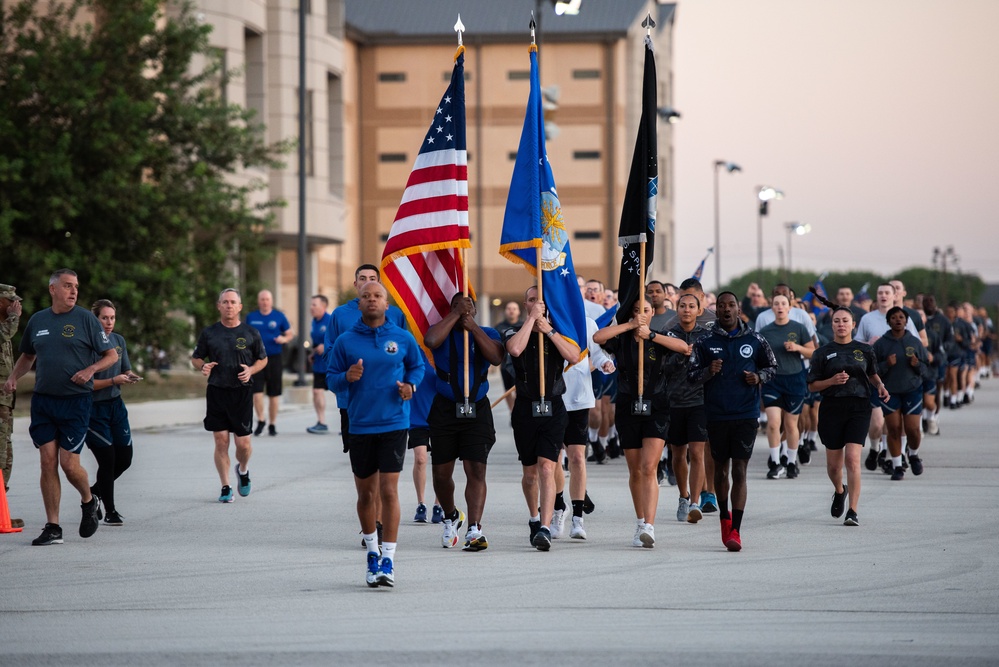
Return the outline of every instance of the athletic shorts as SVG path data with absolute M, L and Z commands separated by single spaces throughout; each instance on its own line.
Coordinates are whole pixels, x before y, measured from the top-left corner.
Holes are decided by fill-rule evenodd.
M 882 411 L 886 416 L 902 409 L 903 415 L 917 415 L 921 414 L 923 407 L 923 392 L 921 388 L 914 391 L 899 395 L 891 394 L 888 401 L 881 401 L 881 407 Z
M 246 436 L 252 434 L 253 420 L 252 386 L 243 386 L 236 388 L 225 388 L 208 385 L 206 392 L 207 413 L 204 422 L 205 430 L 213 432 L 229 431 L 236 436 Z
M 947 364 L 942 362 L 937 368 L 936 379 L 937 383 L 941 383 L 946 380 Z
M 313 372 L 313 389 L 323 390 L 327 390 L 326 372 Z
M 853 397 L 832 398 L 822 400 L 819 413 L 818 433 L 823 444 L 827 449 L 834 450 L 843 449 L 847 443 L 864 444 L 870 426 L 871 412 L 868 399 Z
M 349 417 L 347 409 L 341 407 L 339 411 L 341 423 L 341 436 L 343 447 L 343 452 L 346 453 L 349 451 L 350 441 L 351 437 L 349 431 Z
M 31 418 L 29 433 L 36 448 L 53 441 L 61 448 L 69 452 L 78 454 L 82 450 L 89 427 L 92 398 L 91 393 L 62 397 L 52 396 L 34 393 L 30 404 Z
M 408 432 L 408 438 L 407 449 L 411 450 L 417 447 L 427 447 L 430 451 L 430 432 L 428 428 L 410 428 Z
M 738 420 L 707 422 L 707 428 L 712 458 L 716 461 L 724 461 L 728 459 L 743 460 L 749 460 L 752 455 L 756 438 L 759 428 L 759 421 L 755 419 L 742 419 Z
M 670 418 L 667 441 L 673 446 L 685 446 L 692 442 L 704 442 L 708 441 L 706 415 L 703 405 L 688 407 L 671 407 L 669 411 Z
M 799 374 L 787 375 L 775 375 L 772 381 L 765 383 L 762 387 L 762 400 L 765 408 L 778 407 L 784 411 L 794 415 L 800 414 L 808 391 L 804 372 Z
M 959 351 L 948 357 L 948 361 L 947 363 L 948 367 L 958 368 L 962 365 L 963 361 L 963 353 Z
M 636 398 L 621 396 L 629 400 L 616 403 L 615 424 L 619 436 L 618 440 L 622 449 L 641 449 L 643 440 L 647 438 L 653 438 L 665 441 L 670 423 L 670 415 L 668 407 L 662 402 L 655 401 L 650 397 L 645 399 L 651 403 L 651 415 L 645 416 L 632 415 L 632 405 Z
M 805 397 L 804 401 L 804 405 L 808 406 L 812 406 L 820 402 L 821 404 L 822 396 L 821 392 L 809 392 Z
M 92 449 L 99 447 L 115 446 L 117 447 L 132 446 L 132 439 L 127 410 L 122 399 L 118 396 L 112 399 L 94 402 L 91 409 L 89 429 L 86 438 L 87 445 Z
M 602 397 L 606 396 L 610 398 L 612 402 L 616 400 L 617 390 L 617 371 L 608 375 L 599 370 L 594 370 L 590 373 L 595 400 L 599 401 Z
M 567 424 L 563 441 L 565 445 L 586 445 L 588 441 L 588 425 L 589 409 L 585 408 L 579 410 L 569 411 Z
M 937 382 L 936 378 L 928 378 L 924 379 L 921 391 L 925 394 L 930 394 L 935 393 L 936 389 Z
M 962 364 L 963 367 L 977 367 L 977 357 L 975 352 L 971 350 L 965 351 L 965 357 Z
M 511 417 L 518 457 L 523 466 L 531 466 L 536 464 L 541 457 L 556 462 L 563 444 L 568 418 L 561 395 L 547 399 L 551 403 L 552 413 L 551 417 L 533 417 L 532 412 L 532 399 L 517 397 Z
M 472 419 L 459 419 L 455 412 L 457 404 L 440 394 L 436 394 L 427 418 L 431 438 L 434 444 L 431 454 L 431 461 L 433 465 L 450 463 L 459 458 L 463 461 L 472 461 L 485 464 L 490 450 L 496 439 L 492 413 L 488 396 L 475 403 L 476 417 Z
M 882 403 L 879 394 L 878 389 L 872 385 L 870 390 L 869 403 L 869 407 L 872 409 L 877 409 L 881 408 Z
M 253 376 L 253 393 L 262 393 L 266 391 L 266 396 L 280 396 L 282 393 L 282 355 L 268 355 L 265 368 Z
M 363 434 L 351 434 L 349 455 L 353 474 L 360 479 L 365 479 L 377 472 L 382 473 L 398 473 L 402 471 L 407 447 L 408 431 L 403 429 L 383 433 Z

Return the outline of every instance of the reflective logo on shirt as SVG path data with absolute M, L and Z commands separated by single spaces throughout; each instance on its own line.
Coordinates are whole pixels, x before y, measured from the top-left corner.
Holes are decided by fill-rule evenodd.
M 862 351 L 856 348 L 853 352 L 853 356 L 856 361 L 862 361 L 864 360 L 864 356 Z
M 830 359 L 835 358 L 838 354 L 839 353 L 833 352 L 826 356 L 826 359 Z
M 908 345 L 905 349 L 905 355 L 908 357 L 913 357 L 915 353 L 914 348 Z
M 245 338 L 240 337 L 236 339 L 236 349 L 240 350 L 244 350 L 247 346 L 247 342 Z
M 75 327 L 72 325 L 65 325 L 62 330 L 62 336 L 66 338 L 70 338 L 74 337 L 75 333 Z M 105 342 L 107 340 L 106 335 L 104 337 Z
M 36 332 L 35 337 L 38 337 L 45 336 L 49 335 L 49 331 L 47 329 L 43 329 Z
M 384 349 L 385 352 L 390 355 L 395 355 L 399 349 L 398 344 L 394 341 L 388 341 L 385 346 Z
M 798 339 L 796 332 L 789 332 L 788 335 L 787 340 L 790 342 L 796 343 Z
M 743 358 L 747 358 L 747 359 L 751 357 L 753 352 L 752 346 L 748 344 L 745 344 L 740 347 L 740 354 Z

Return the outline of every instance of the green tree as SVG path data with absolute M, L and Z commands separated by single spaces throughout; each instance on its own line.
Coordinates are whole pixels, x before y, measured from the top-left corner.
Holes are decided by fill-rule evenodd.
M 263 201 L 255 192 L 267 188 L 260 172 L 246 171 L 255 167 L 276 168 L 288 144 L 267 145 L 251 111 L 224 101 L 219 83 L 232 73 L 222 72 L 208 38 L 211 28 L 197 20 L 189 2 L 150 0 L 68 0 L 44 4 L 28 0 L 0 3 L 0 252 L 3 282 L 14 282 L 25 296 L 26 314 L 48 306 L 47 278 L 53 269 L 70 266 L 81 276 L 81 306 L 108 297 L 118 305 L 119 328 L 137 351 L 149 344 L 169 349 L 190 345 L 192 331 L 218 317 L 213 304 L 221 287 L 234 285 L 250 291 L 256 287 L 249 278 L 267 251 L 262 232 L 271 224 L 276 201 Z M 197 72 L 191 64 L 200 55 L 208 65 Z

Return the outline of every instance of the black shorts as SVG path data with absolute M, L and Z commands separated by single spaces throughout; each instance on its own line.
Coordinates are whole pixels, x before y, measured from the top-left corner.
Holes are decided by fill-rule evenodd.
M 712 457 L 716 461 L 723 461 L 728 459 L 747 460 L 751 458 L 759 426 L 758 419 L 740 419 L 738 420 L 708 422 L 707 427 Z
M 29 433 L 36 448 L 53 441 L 57 442 L 58 447 L 72 453 L 78 454 L 83 448 L 88 430 L 92 401 L 92 393 L 80 394 L 65 397 L 45 395 L 34 393 L 30 405 L 31 417 Z
M 532 399 L 517 396 L 511 418 L 518 457 L 523 466 L 531 466 L 536 464 L 539 458 L 557 461 L 561 450 L 568 421 L 568 415 L 560 395 L 546 399 L 552 404 L 552 417 L 533 417 L 532 412 Z
M 567 424 L 563 439 L 564 445 L 586 445 L 588 440 L 588 427 L 589 409 L 586 408 L 567 412 Z
M 384 433 L 364 434 L 351 434 L 349 455 L 353 474 L 360 479 L 365 479 L 377 472 L 382 473 L 398 473 L 402 471 L 407 447 L 407 430 L 403 429 Z
M 253 376 L 253 393 L 261 393 L 266 390 L 267 396 L 280 396 L 282 393 L 282 355 L 268 355 L 265 368 Z
M 90 449 L 113 446 L 117 447 L 132 446 L 131 432 L 127 410 L 122 399 L 118 396 L 112 399 L 94 402 L 91 409 L 89 429 L 86 438 L 87 445 Z
M 818 433 L 823 444 L 828 450 L 842 450 L 848 442 L 863 445 L 868 434 L 872 412 L 868 399 L 847 397 L 839 398 L 825 398 L 820 404 L 819 413 Z
M 455 412 L 457 404 L 438 393 L 434 398 L 427 420 L 434 445 L 431 455 L 432 465 L 448 464 L 459 458 L 463 461 L 472 461 L 485 464 L 496 437 L 490 403 L 488 396 L 475 403 L 476 417 L 472 419 L 457 419 Z
M 704 442 L 708 441 L 706 415 L 703 405 L 687 407 L 670 407 L 670 421 L 667 442 L 675 446 L 684 446 L 694 442 Z
M 236 388 L 225 388 L 208 385 L 206 392 L 207 413 L 204 422 L 205 430 L 213 432 L 229 431 L 236 436 L 246 436 L 252 434 L 253 417 L 252 387 L 247 385 Z
M 321 390 L 326 391 L 327 387 L 326 372 L 313 372 L 313 389 Z
M 347 409 L 341 407 L 339 411 L 341 423 L 341 437 L 343 445 L 343 451 L 345 452 L 349 451 L 350 442 L 349 423 L 349 418 Z
M 428 428 L 410 428 L 408 432 L 408 438 L 407 449 L 411 450 L 417 447 L 427 447 L 430 452 L 430 433 Z
M 637 416 L 632 414 L 633 397 L 622 397 L 628 400 L 616 403 L 615 422 L 619 437 L 619 443 L 622 449 L 641 449 L 643 439 L 654 438 L 665 441 L 669 427 L 669 408 L 647 397 L 651 404 L 652 414 L 648 416 Z

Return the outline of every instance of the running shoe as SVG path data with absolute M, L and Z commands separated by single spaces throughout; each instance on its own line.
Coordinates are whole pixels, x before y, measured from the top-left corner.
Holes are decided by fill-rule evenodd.
M 529 524 L 530 533 L 529 540 L 530 545 L 534 545 L 534 541 L 536 536 L 540 530 L 542 526 L 540 520 L 536 521 L 530 519 Z
M 466 537 L 463 548 L 464 551 L 481 551 L 488 548 L 488 542 L 484 534 L 478 529 L 474 530 L 470 530 L 466 533 Z
M 732 530 L 732 522 L 730 518 L 728 519 L 720 519 L 721 537 L 723 544 L 727 546 L 728 541 Z
M 904 469 L 900 466 L 894 467 L 891 477 L 891 481 L 900 481 L 904 479 Z
M 89 538 L 96 532 L 99 526 L 98 512 L 99 506 L 99 502 L 96 497 L 92 497 L 91 501 L 87 503 L 81 503 L 81 507 L 82 515 L 79 533 L 82 538 Z
M 678 507 L 676 515 L 677 521 L 683 522 L 687 520 L 688 515 L 690 508 L 690 504 L 689 499 L 680 497 L 678 503 Z
M 442 546 L 445 548 L 451 548 L 456 546 L 459 540 L 459 530 L 464 523 L 466 517 L 463 511 L 456 509 L 452 517 L 444 520 L 444 528 L 442 536 Z
M 671 486 L 676 486 L 677 483 L 675 473 L 673 469 L 667 461 L 666 470 L 666 479 L 667 483 Z
M 786 468 L 782 465 L 769 458 L 768 463 L 769 470 L 767 474 L 767 479 L 777 479 L 786 476 Z
M 222 487 L 219 499 L 219 503 L 232 503 L 234 499 L 231 487 L 227 485 Z
M 788 479 L 794 479 L 798 477 L 799 473 L 799 466 L 795 463 L 789 463 L 786 467 L 786 475 Z
M 838 493 L 834 492 L 831 507 L 831 516 L 835 518 L 842 517 L 845 506 L 845 502 L 848 494 L 848 486 L 844 483 L 842 493 Z
M 551 533 L 547 526 L 542 525 L 533 538 L 532 543 L 538 551 L 548 551 L 551 546 Z
M 246 473 L 241 473 L 239 470 L 239 464 L 237 463 L 235 467 L 235 471 L 237 479 L 237 488 L 239 495 L 245 497 L 249 495 L 251 491 L 251 482 L 248 469 Z
M 590 444 L 592 453 L 587 457 L 587 461 L 599 464 L 604 464 L 606 456 L 606 451 L 602 444 L 598 441 L 591 441 Z
M 742 546 L 740 534 L 738 530 L 733 528 L 730 532 L 728 538 L 725 542 L 725 546 L 729 551 L 736 552 L 741 551 Z
M 642 547 L 647 548 L 654 548 L 655 542 L 654 525 L 646 523 L 641 529 L 639 537 Z
M 325 424 L 316 422 L 316 424 L 306 429 L 308 433 L 315 434 L 325 434 L 329 432 L 329 427 Z
M 632 546 L 635 547 L 642 547 L 643 543 L 641 539 L 641 535 L 644 527 L 644 522 L 636 522 L 635 532 L 633 537 Z
M 906 454 L 902 453 L 901 458 L 903 470 L 908 470 L 909 468 L 908 458 Z
M 560 539 L 563 535 L 566 516 L 564 508 L 559 510 L 554 510 L 550 526 L 550 532 L 552 539 Z
M 106 514 L 104 521 L 105 525 L 112 526 L 123 526 L 123 517 L 115 510 L 109 510 Z
M 578 539 L 585 540 L 587 536 L 585 530 L 583 517 L 577 517 L 575 515 L 572 519 L 572 525 L 570 533 L 570 539 Z
M 595 505 L 588 495 L 587 491 L 584 495 L 583 506 L 583 510 L 584 514 L 591 514 L 595 509 Z
M 92 497 L 97 500 L 97 519 L 100 521 L 103 517 L 102 506 L 102 502 L 99 496 L 95 491 L 94 487 L 91 488 Z
M 798 459 L 799 463 L 803 465 L 807 465 L 810 463 L 811 455 L 811 450 L 806 441 L 798 450 Z
M 922 474 L 923 470 L 923 465 L 922 461 L 920 457 L 912 453 L 909 458 L 910 467 L 914 475 L 918 476 Z
M 930 419 L 928 425 L 928 434 L 936 436 L 940 434 L 938 423 L 937 419 Z
M 444 518 L 443 511 L 440 505 L 435 504 L 432 509 L 432 514 L 431 523 L 435 524 L 439 524 L 443 522 Z
M 663 485 L 663 482 L 666 477 L 666 459 L 661 459 L 657 465 L 657 482 L 660 487 Z
M 368 552 L 367 557 L 367 561 L 366 582 L 368 586 L 374 588 L 379 585 L 377 578 L 379 571 L 379 554 L 374 552 Z
M 808 445 L 808 449 L 813 452 L 818 450 L 817 444 L 816 443 L 814 439 L 809 439 L 806 441 Z
M 865 462 L 865 466 L 869 471 L 873 471 L 877 469 L 878 465 L 878 452 L 871 448 L 866 458 Z
M 890 458 L 887 454 L 887 450 L 884 449 L 879 452 L 878 457 L 878 464 L 882 469 L 885 474 L 891 474 L 893 471 L 893 466 Z
M 859 526 L 859 519 L 857 513 L 851 509 L 847 511 L 846 516 L 844 521 L 844 525 L 849 526 Z
M 701 509 L 697 503 L 690 503 L 686 519 L 688 523 L 696 524 L 703 516 Z
M 64 543 L 62 529 L 58 524 L 46 523 L 40 536 L 32 541 L 32 545 L 39 546 L 43 546 Z
M 376 577 L 377 585 L 387 587 L 394 587 L 393 561 L 387 557 L 383 557 L 381 560 Z
M 716 495 L 710 492 L 701 492 L 700 497 L 700 506 L 703 513 L 708 514 L 717 512 L 718 510 Z
M 609 438 L 607 447 L 606 452 L 607 456 L 611 459 L 615 459 L 621 456 L 622 450 L 618 442 L 617 436 Z
M 428 523 L 428 517 L 427 508 L 424 503 L 419 503 L 413 521 L 419 523 Z
M 256 437 L 262 434 L 264 429 L 266 425 L 266 421 L 258 421 L 255 429 L 253 433 Z
M 268 426 L 268 436 L 276 436 L 277 434 L 276 427 L 273 423 Z

